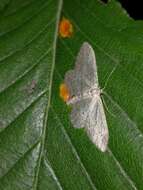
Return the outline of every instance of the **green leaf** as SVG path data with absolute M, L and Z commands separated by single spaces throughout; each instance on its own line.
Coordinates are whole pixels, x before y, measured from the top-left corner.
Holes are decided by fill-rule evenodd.
M 78 190 L 82 189 L 87 190 L 97 189 L 102 190 L 132 190 L 137 189 L 141 190 L 143 185 L 143 153 L 142 149 L 143 141 L 143 115 L 142 96 L 143 90 L 142 86 L 143 78 L 142 66 L 143 58 L 143 46 L 142 42 L 143 34 L 143 22 L 132 20 L 118 2 L 111 0 L 106 4 L 98 0 L 82 0 L 63 1 L 62 15 L 70 20 L 74 29 L 73 35 L 69 38 L 63 38 L 59 37 L 57 42 L 57 29 L 61 12 L 61 0 L 40 0 L 27 0 L 23 1 L 19 0 L 8 1 L 4 0 L 0 3 L 0 9 L 2 9 L 0 16 L 0 190 L 54 190 L 59 189 Z M 69 109 L 59 97 L 59 85 L 63 82 L 64 76 L 66 71 L 74 67 L 76 57 L 80 47 L 84 41 L 88 41 L 94 48 L 96 55 L 100 87 L 103 88 L 110 73 L 116 67 L 115 71 L 111 76 L 104 90 L 103 98 L 105 103 L 105 108 L 109 131 L 109 144 L 107 152 L 103 153 L 98 150 L 90 141 L 83 129 L 74 129 L 71 124 L 69 118 Z
M 143 91 L 142 84 L 142 77 L 143 47 L 142 40 L 143 22 L 131 19 L 118 3 L 113 0 L 104 5 L 101 1 L 91 0 L 86 0 L 82 1 L 76 0 L 71 1 L 64 1 L 63 12 L 63 16 L 67 18 L 72 22 L 74 29 L 74 35 L 68 39 L 59 38 L 58 42 L 56 64 L 54 75 L 53 86 L 51 109 L 47 130 L 47 157 L 51 164 L 54 171 L 59 178 L 62 185 L 63 189 L 84 189 L 119 190 L 123 189 L 125 190 L 142 189 L 143 184 L 142 180 L 143 176 L 143 155 L 142 146 L 143 142 L 142 127 L 143 116 L 142 95 Z M 80 47 L 84 41 L 88 41 L 93 47 L 95 51 L 97 62 L 100 88 L 103 88 L 108 77 L 113 68 L 116 67 L 115 71 L 111 76 L 104 91 L 103 98 L 106 104 L 105 108 L 109 130 L 109 146 L 106 153 L 101 153 L 89 140 L 84 130 L 74 129 L 70 123 L 68 109 L 59 97 L 59 84 L 63 81 L 66 71 L 74 67 L 76 57 Z
M 40 182 L 40 168 L 42 168 L 42 160 L 45 153 L 45 147 L 44 149 L 45 140 L 46 126 L 50 102 L 50 98 L 53 72 L 55 59 L 55 51 L 56 47 L 57 31 L 61 6 L 61 1 L 57 0 L 58 1 L 34 1 L 28 2 L 15 0 L 9 3 L 1 18 L 0 31 L 0 190 L 21 190 L 42 189 L 42 182 Z M 46 172 L 48 188 L 51 189 L 58 186 L 49 167 L 47 167 Z M 46 183 L 44 187 L 46 190 Z

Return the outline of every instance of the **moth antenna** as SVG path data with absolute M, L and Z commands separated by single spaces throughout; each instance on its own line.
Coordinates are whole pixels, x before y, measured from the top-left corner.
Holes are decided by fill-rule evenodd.
M 116 117 L 115 114 L 111 113 L 111 111 L 109 111 L 108 107 L 103 97 L 101 95 L 101 98 L 105 107 L 105 108 L 110 115 L 115 118 Z M 104 93 L 103 91 L 102 93 Z
M 103 88 L 101 89 L 104 90 L 105 89 L 109 81 L 109 80 L 115 71 L 119 63 L 117 63 L 113 68 L 109 75 L 108 76 L 106 80 Z

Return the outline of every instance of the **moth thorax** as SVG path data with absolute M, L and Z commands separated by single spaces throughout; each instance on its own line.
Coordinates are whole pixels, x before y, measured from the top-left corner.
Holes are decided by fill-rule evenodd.
M 100 96 L 101 92 L 100 88 L 96 87 L 95 87 L 93 88 L 92 88 L 85 92 L 84 95 L 85 96 L 91 97 L 96 96 Z
M 82 99 L 91 98 L 95 97 L 99 97 L 101 93 L 101 89 L 97 87 L 93 87 L 95 88 L 92 88 L 86 91 L 79 95 L 71 97 L 67 102 L 67 105 L 69 105 L 77 102 L 81 100 Z

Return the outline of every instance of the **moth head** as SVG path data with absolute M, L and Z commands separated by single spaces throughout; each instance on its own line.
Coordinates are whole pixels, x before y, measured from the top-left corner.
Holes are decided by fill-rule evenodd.
M 64 100 L 62 101 L 67 102 L 70 98 L 70 93 L 68 87 L 65 83 L 62 83 L 60 86 L 60 97 Z

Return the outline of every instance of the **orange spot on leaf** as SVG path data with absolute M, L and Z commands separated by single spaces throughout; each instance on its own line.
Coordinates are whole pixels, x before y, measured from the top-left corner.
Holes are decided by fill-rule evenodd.
M 61 84 L 60 87 L 60 96 L 63 100 L 63 101 L 67 102 L 69 100 L 70 96 L 69 90 L 67 86 L 65 85 L 67 84 Z
M 60 21 L 59 28 L 59 32 L 60 36 L 64 38 L 71 37 L 73 33 L 73 25 L 72 24 L 68 19 L 64 18 Z

